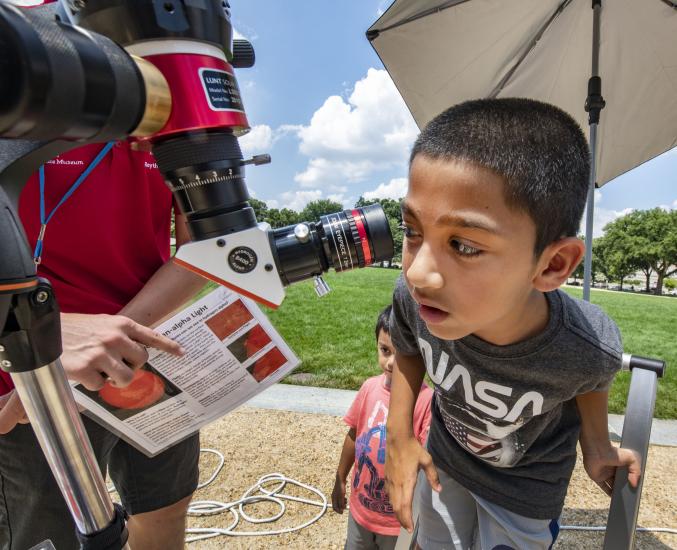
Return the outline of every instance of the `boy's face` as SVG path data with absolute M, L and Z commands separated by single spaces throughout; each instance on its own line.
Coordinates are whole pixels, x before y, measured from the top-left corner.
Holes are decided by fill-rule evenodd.
M 451 340 L 474 334 L 490 342 L 501 345 L 513 342 L 512 338 L 520 333 L 520 324 L 525 322 L 541 295 L 533 286 L 537 265 L 533 252 L 535 241 L 535 224 L 527 214 L 510 208 L 505 204 L 503 179 L 491 171 L 462 162 L 434 160 L 418 155 L 411 165 L 408 191 L 403 204 L 403 220 L 405 227 L 403 255 L 403 271 L 410 292 L 419 305 L 419 313 L 431 333 L 440 338 Z
M 380 329 L 377 342 L 378 350 L 378 360 L 379 366 L 388 379 L 391 377 L 394 365 L 395 351 L 390 336 L 383 330 Z

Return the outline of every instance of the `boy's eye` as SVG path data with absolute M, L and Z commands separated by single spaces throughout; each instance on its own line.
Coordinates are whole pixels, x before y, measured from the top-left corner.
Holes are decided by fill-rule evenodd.
M 460 255 L 466 257 L 474 257 L 479 255 L 483 252 L 480 249 L 472 247 L 459 241 L 455 239 L 450 240 L 450 244 L 455 251 Z

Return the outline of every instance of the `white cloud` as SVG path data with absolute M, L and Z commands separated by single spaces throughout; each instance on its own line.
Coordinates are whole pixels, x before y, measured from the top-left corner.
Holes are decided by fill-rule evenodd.
M 392 0 L 381 0 L 379 3 L 377 10 L 377 17 L 380 17 L 384 13 L 386 9 L 392 2 Z
M 620 210 L 605 209 L 598 205 L 603 202 L 603 195 L 601 191 L 596 189 L 594 193 L 594 202 L 595 204 L 593 214 L 593 239 L 603 235 L 605 226 L 616 219 L 630 213 L 635 210 L 632 208 L 627 208 Z M 583 214 L 579 231 L 582 235 L 586 233 L 587 206 Z
M 346 209 L 351 206 L 353 205 L 349 203 L 349 200 L 345 197 L 343 193 L 337 193 L 335 194 L 331 194 L 327 196 L 328 199 L 336 202 L 341 204 L 342 205 L 344 209 Z
M 388 169 L 389 163 L 376 163 L 368 159 L 355 161 L 343 160 L 332 160 L 325 158 L 314 158 L 310 160 L 305 172 L 295 174 L 294 179 L 301 187 L 315 187 L 318 185 L 339 185 L 346 182 L 351 183 L 362 181 L 375 171 L 381 169 Z
M 370 68 L 365 77 L 357 82 L 347 101 L 338 95 L 330 96 L 313 115 L 308 126 L 287 128 L 296 132 L 300 140 L 300 152 L 310 157 L 307 168 L 295 177 L 300 186 L 309 187 L 342 180 L 350 182 L 362 181 L 376 171 L 406 166 L 409 150 L 419 130 L 386 71 Z
M 269 199 L 271 200 L 266 200 L 265 202 L 269 209 L 270 208 L 275 208 L 275 209 L 279 208 L 279 202 L 275 199 Z
M 247 40 L 252 43 L 258 40 L 258 34 L 255 29 L 245 24 L 241 21 L 239 21 L 233 25 L 233 39 L 243 39 Z
M 281 194 L 280 196 L 282 208 L 288 208 L 297 211 L 301 211 L 306 206 L 308 202 L 314 201 L 322 198 L 322 191 L 318 189 L 313 190 L 289 191 Z
M 609 223 L 620 217 L 624 216 L 635 210 L 632 208 L 627 208 L 620 210 L 615 210 L 600 208 L 596 206 L 593 213 L 593 238 L 601 237 L 604 233 L 604 227 Z M 581 223 L 580 230 L 581 235 L 585 233 L 586 225 L 586 212 L 584 212 Z
M 255 154 L 260 154 L 266 152 L 271 147 L 273 140 L 273 130 L 267 125 L 257 125 L 252 127 L 248 133 L 238 139 L 240 145 L 244 154 L 246 155 Z
M 673 201 L 672 205 L 672 209 L 677 210 L 677 199 L 674 201 Z
M 387 198 L 396 200 L 402 198 L 406 194 L 408 181 L 407 178 L 395 178 L 386 183 L 382 183 L 374 190 L 363 193 L 363 197 L 368 200 L 375 199 L 382 199 Z

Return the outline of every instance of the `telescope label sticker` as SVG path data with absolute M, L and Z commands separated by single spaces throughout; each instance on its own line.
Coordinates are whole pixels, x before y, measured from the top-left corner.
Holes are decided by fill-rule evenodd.
M 237 83 L 233 75 L 225 71 L 209 68 L 199 68 L 199 74 L 210 108 L 215 111 L 235 111 L 244 112 L 244 108 Z

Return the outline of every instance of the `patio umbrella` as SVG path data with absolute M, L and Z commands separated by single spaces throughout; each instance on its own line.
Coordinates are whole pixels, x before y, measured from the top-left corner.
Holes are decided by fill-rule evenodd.
M 594 189 L 677 145 L 677 0 L 452 0 L 396 0 L 368 31 L 367 35 L 420 127 L 449 106 L 469 99 L 485 97 L 528 97 L 554 104 L 571 114 L 588 133 L 592 156 L 592 171 L 587 205 L 584 298 L 589 299 L 593 221 Z

